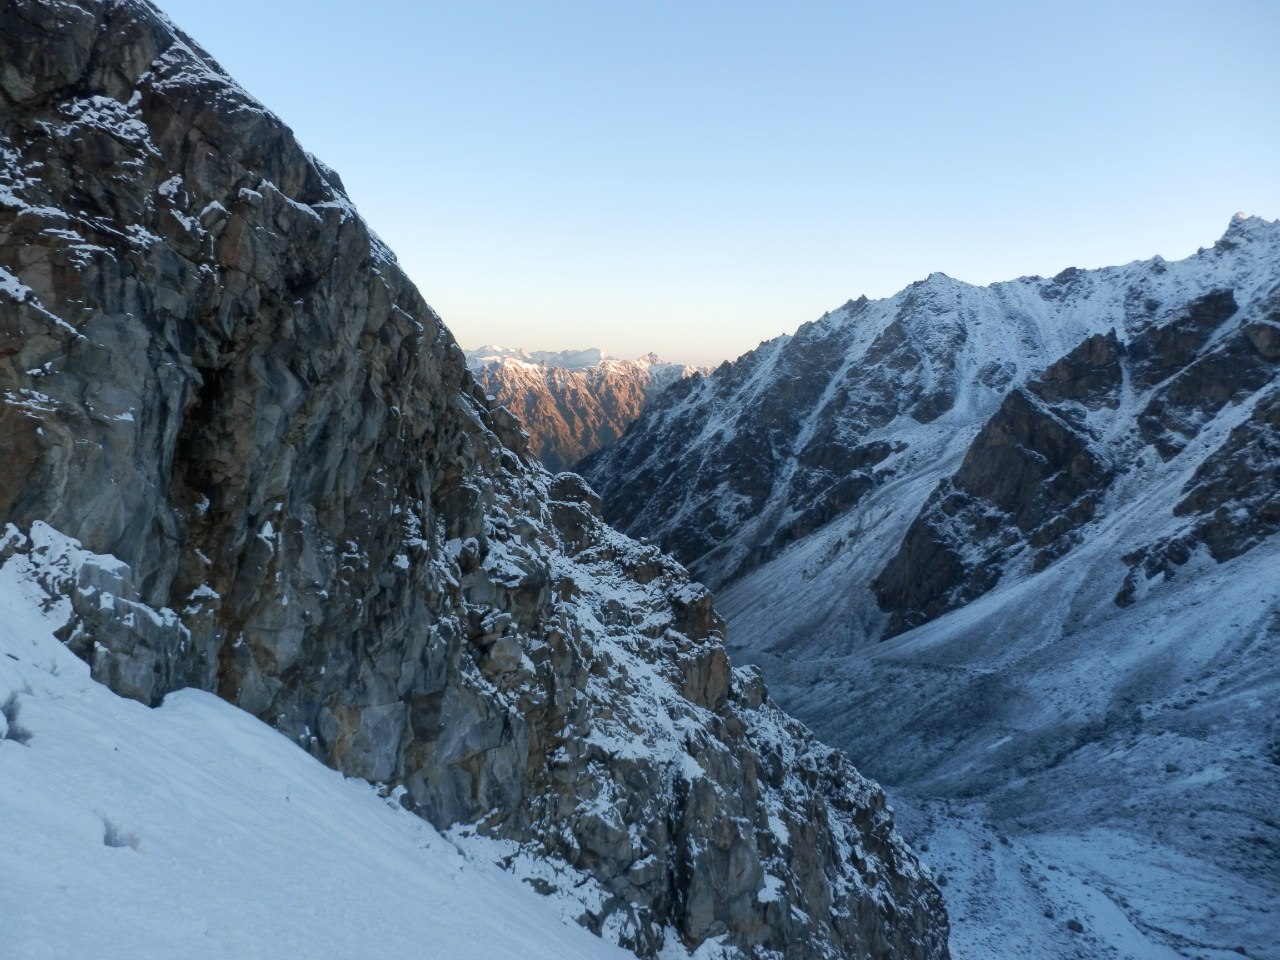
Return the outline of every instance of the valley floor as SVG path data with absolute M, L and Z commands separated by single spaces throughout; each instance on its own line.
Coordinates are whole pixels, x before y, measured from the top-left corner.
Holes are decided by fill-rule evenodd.
M 1172 960 L 1276 956 L 1243 947 L 1244 941 L 1264 942 L 1274 921 L 1257 901 L 1258 889 L 1208 862 L 1181 854 L 1156 838 L 1133 835 L 1111 825 L 1078 831 L 1032 832 L 1007 831 L 986 818 L 983 805 L 903 798 L 894 805 L 901 826 L 910 832 L 921 856 L 945 882 L 952 925 L 952 952 L 955 960 Z M 1205 942 L 1209 930 L 1217 942 Z
M 737 585 L 721 596 L 735 658 L 762 666 L 774 698 L 886 787 L 901 831 L 935 873 L 946 878 L 954 960 L 1280 960 L 1280 607 L 1280 543 L 1268 542 L 1225 564 L 1194 557 L 1171 583 L 1153 582 L 1143 600 L 1124 609 L 1111 602 L 1115 580 L 1105 542 L 1085 549 L 1080 563 L 1051 568 L 1036 579 L 1011 582 L 967 607 L 892 640 L 829 650 L 801 646 L 763 627 L 782 613 Z

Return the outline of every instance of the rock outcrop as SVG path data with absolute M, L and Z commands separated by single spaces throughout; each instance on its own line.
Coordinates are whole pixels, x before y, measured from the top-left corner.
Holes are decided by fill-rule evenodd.
M 1275 705 L 1280 694 L 1280 337 L 1280 224 L 1240 216 L 1217 244 L 1179 262 L 1150 261 L 976 288 L 935 276 L 885 301 L 854 303 L 659 399 L 616 446 L 588 462 L 584 472 L 625 528 L 667 546 L 717 587 L 735 655 L 762 666 L 776 699 L 892 788 L 904 821 L 948 878 L 957 953 L 987 957 L 1269 955 L 1279 941 L 1276 802 L 1280 792 Z
M 467 353 L 468 366 L 488 397 L 517 415 L 529 437 L 529 451 L 553 472 L 572 469 L 586 456 L 616 442 L 654 397 L 680 379 L 709 371 L 690 366 L 661 362 L 654 353 L 627 361 L 604 357 L 599 349 L 552 353 L 483 347 Z
M 1191 455 L 1202 492 L 1166 504 L 1180 516 L 1212 509 L 1219 519 L 1196 521 L 1195 542 L 1216 542 L 1215 556 L 1226 556 L 1231 543 L 1257 543 L 1270 521 L 1257 492 L 1266 482 L 1240 479 L 1253 493 L 1209 506 L 1228 468 L 1236 478 L 1261 478 L 1269 468 L 1263 397 L 1275 380 L 1280 349 L 1280 226 L 1256 219 L 1236 218 L 1219 244 L 1175 265 L 1156 260 L 1096 271 L 1068 270 L 1049 280 L 1033 277 L 978 289 L 935 274 L 885 301 L 858 300 L 723 367 L 704 380 L 681 383 L 662 396 L 619 444 L 587 459 L 580 469 L 602 494 L 607 518 L 673 552 L 706 582 L 723 588 L 780 557 L 789 546 L 820 534 L 830 542 L 817 566 L 860 552 L 855 579 L 831 590 L 794 627 L 843 641 L 894 635 L 971 602 L 1014 572 L 1037 573 L 1075 548 L 1097 517 L 1119 507 L 1110 491 L 1118 476 L 1139 470 L 1151 455 L 1164 462 Z M 1144 545 L 1128 563 L 1159 570 L 1191 548 L 1180 534 L 1172 544 Z M 1231 410 L 1256 408 L 1260 413 L 1227 440 Z M 1224 448 L 1207 461 L 1196 441 L 1217 436 Z M 1229 522 L 1233 506 L 1242 526 L 1226 538 L 1210 531 Z M 819 584 L 824 576 L 807 561 L 801 577 Z
M 287 127 L 227 78 L 203 51 L 142 0 L 7 1 L 0 6 L 0 505 L 6 554 L 28 553 L 51 600 L 70 599 L 65 641 L 120 693 L 151 704 L 183 685 L 217 691 L 345 773 L 378 781 L 438 827 L 466 824 L 552 866 L 545 883 L 580 903 L 582 923 L 648 957 L 674 938 L 691 948 L 717 937 L 744 956 L 945 958 L 948 921 L 935 885 L 896 835 L 880 791 L 771 704 L 755 671 L 731 669 L 710 595 L 668 556 L 616 533 L 600 520 L 596 498 L 575 475 L 550 476 L 532 461 L 513 416 L 485 400 L 453 339 L 352 208 L 336 175 L 300 149 Z M 50 527 L 112 562 L 89 562 L 53 548 Z
M 991 589 L 1004 575 L 1039 572 L 1079 545 L 1088 525 L 1125 506 L 1125 498 L 1110 494 L 1116 476 L 1141 472 L 1150 453 L 1167 462 L 1177 456 L 1229 405 L 1252 407 L 1252 415 L 1196 467 L 1178 502 L 1166 505 L 1174 516 L 1187 518 L 1181 530 L 1124 556 L 1131 569 L 1117 592 L 1117 603 L 1132 603 L 1140 579 L 1170 574 L 1203 543 L 1218 562 L 1239 555 L 1278 530 L 1273 491 L 1280 464 L 1280 432 L 1274 428 L 1275 384 L 1280 368 L 1249 332 L 1268 329 L 1267 306 L 1280 287 L 1242 317 L 1232 291 L 1214 289 L 1163 319 L 1137 327 L 1126 345 L 1114 333 L 1093 336 L 1024 387 L 1013 390 L 975 438 L 956 474 L 940 483 L 908 529 L 900 549 L 872 583 L 881 607 L 891 614 L 885 635 L 896 634 L 961 606 Z

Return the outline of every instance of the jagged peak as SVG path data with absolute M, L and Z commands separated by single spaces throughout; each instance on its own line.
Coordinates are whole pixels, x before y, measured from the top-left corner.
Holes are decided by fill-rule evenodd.
M 662 368 L 678 369 L 687 373 L 707 371 L 708 367 L 664 361 L 657 353 L 652 351 L 627 359 L 604 354 L 600 348 L 572 349 L 556 351 L 528 350 L 524 348 L 486 345 L 464 352 L 468 365 L 474 369 L 484 365 L 499 365 L 508 364 L 558 370 L 581 371 L 597 368 L 613 369 Z
M 1233 245 L 1243 242 L 1252 242 L 1264 239 L 1280 240 L 1280 220 L 1271 220 L 1238 211 L 1231 219 L 1222 237 L 1217 245 Z
M 464 351 L 469 364 L 512 360 L 532 365 L 574 369 L 580 369 L 598 365 L 605 361 L 618 359 L 604 353 L 600 348 L 592 347 L 579 350 L 546 351 L 542 350 L 528 350 L 522 347 L 509 347 L 497 345 L 484 345 L 474 350 Z

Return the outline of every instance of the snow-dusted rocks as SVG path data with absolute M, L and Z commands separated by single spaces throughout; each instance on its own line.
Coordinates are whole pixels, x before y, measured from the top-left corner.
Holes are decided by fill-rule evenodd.
M 1181 262 L 1150 261 L 1093 271 L 1068 269 L 1049 280 L 1031 277 L 978 289 L 936 273 L 883 302 L 855 301 L 697 380 L 682 382 L 663 395 L 620 443 L 587 459 L 580 469 L 603 495 L 606 514 L 628 531 L 655 539 L 712 586 L 732 583 L 820 530 L 831 558 L 867 571 L 845 579 L 851 598 L 808 611 L 843 632 L 845 641 L 897 632 L 989 590 L 1015 554 L 1039 569 L 1071 548 L 1068 540 L 1101 508 L 1100 497 L 1128 462 L 1151 456 L 1170 462 L 1198 436 L 1227 435 L 1234 411 L 1251 409 L 1275 381 L 1280 347 L 1280 225 L 1238 216 L 1217 245 Z
M 1273 955 L 1279 938 L 1276 801 L 1280 788 L 1274 703 L 1280 695 L 1280 358 L 1280 223 L 1237 217 L 1217 244 L 1180 262 L 1152 261 L 975 288 L 935 275 L 882 302 L 856 302 L 658 400 L 620 443 L 583 467 L 610 511 L 632 532 L 668 546 L 718 588 L 735 654 L 763 666 L 778 700 L 885 783 L 935 868 L 948 874 L 957 957 L 1008 960 L 1105 956 L 1156 958 Z
M 90 664 L 93 678 L 151 706 L 185 686 L 218 693 L 343 773 L 373 780 L 438 827 L 457 826 L 539 890 L 559 891 L 575 919 L 646 957 L 713 943 L 746 956 L 944 958 L 948 923 L 936 888 L 894 832 L 882 793 L 765 699 L 757 673 L 730 669 L 711 596 L 668 556 L 614 532 L 599 519 L 596 498 L 576 476 L 552 477 L 528 458 L 514 420 L 473 384 L 458 345 L 351 207 L 336 175 L 301 150 L 285 126 L 248 96 L 149 5 L 135 0 L 9 1 L 0 36 L 0 517 L 6 524 L 0 560 L 23 575 L 22 601 L 57 613 L 59 636 Z
M 456 960 L 621 960 L 628 955 L 572 923 L 571 901 L 548 900 L 494 865 L 491 853 L 471 837 L 445 837 L 364 781 L 341 777 L 252 716 L 201 690 L 176 691 L 156 711 L 110 693 L 54 636 L 70 614 L 68 580 L 110 577 L 122 567 L 111 558 L 92 554 L 38 523 L 26 539 L 11 529 L 0 536 L 0 796 L 6 827 L 0 850 L 0 873 L 12 894 L 5 907 L 0 951 L 7 960 L 83 957 L 212 960 L 234 957 L 377 957 L 386 960 L 419 960 L 425 947 Z
M 553 471 L 570 469 L 585 456 L 616 441 L 653 398 L 677 380 L 709 371 L 690 366 L 661 362 L 654 353 L 626 361 L 605 357 L 599 349 L 576 351 L 546 352 L 488 346 L 467 352 L 468 365 L 487 395 L 517 415 L 529 435 L 529 451 Z
M 1256 346 L 1249 332 L 1267 328 L 1269 305 L 1248 303 L 1243 316 L 1231 290 L 1213 290 L 1164 317 L 1132 322 L 1127 344 L 1111 333 L 1093 336 L 1024 387 L 1013 390 L 975 438 L 957 472 L 934 491 L 904 536 L 902 547 L 873 582 L 880 606 L 891 614 L 886 633 L 897 633 L 958 607 L 991 589 L 1003 576 L 1037 572 L 1070 553 L 1112 511 L 1127 506 L 1125 499 L 1107 496 L 1119 473 L 1142 473 L 1148 456 L 1172 462 L 1204 431 L 1221 436 L 1229 424 L 1212 422 L 1228 407 L 1254 409 L 1247 422 L 1231 431 L 1219 448 L 1200 461 L 1177 503 L 1162 506 L 1183 521 L 1179 530 L 1124 557 L 1130 575 L 1117 587 L 1119 603 L 1132 602 L 1138 577 L 1170 576 L 1203 543 L 1217 561 L 1240 555 L 1280 528 L 1280 432 L 1273 421 L 1280 391 L 1274 386 L 1280 367 Z

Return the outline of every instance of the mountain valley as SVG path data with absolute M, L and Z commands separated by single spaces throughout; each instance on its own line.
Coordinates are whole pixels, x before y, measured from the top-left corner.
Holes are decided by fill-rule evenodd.
M 6 0 L 0 9 L 0 574 L 5 622 L 0 786 L 15 847 L 0 862 L 20 894 L 5 904 L 0 953 L 18 958 L 78 955 L 88 937 L 99 957 L 214 955 L 305 956 L 329 931 L 363 930 L 363 955 L 419 957 L 459 941 L 401 935 L 458 919 L 484 950 L 486 921 L 501 932 L 493 956 L 547 927 L 545 951 L 591 952 L 588 940 L 563 933 L 566 917 L 598 936 L 598 956 L 808 958 L 839 956 L 941 960 L 948 955 L 946 910 L 933 879 L 894 830 L 883 792 L 771 702 L 757 670 L 731 667 L 711 595 L 668 556 L 605 525 L 595 496 L 575 474 L 550 475 L 532 457 L 514 416 L 488 399 L 468 373 L 462 349 L 355 210 L 337 174 L 300 147 L 288 126 L 245 92 L 206 52 L 145 0 Z M 385 902 L 370 916 L 327 882 L 285 898 L 277 886 L 322 863 L 349 871 L 410 909 L 394 878 L 423 888 L 422 916 L 398 925 Z M 429 893 L 457 860 L 442 832 L 511 875 L 462 884 L 480 899 L 453 912 Z M 274 879 L 236 828 L 220 843 L 217 825 L 242 815 L 277 827 L 260 838 L 285 873 Z M 310 813 L 372 840 L 326 842 L 302 820 Z M 546 898 L 518 898 L 517 918 L 489 910 L 517 880 Z M 375 792 L 424 820 L 419 830 L 387 819 Z M 271 939 L 245 946 L 235 919 L 250 910 L 249 929 Z M 359 782 L 345 794 L 319 764 Z M 184 760 L 182 731 L 202 747 Z M 289 910 L 274 925 L 261 902 Z M 99 727 L 111 750 L 82 736 Z M 43 848 L 42 825 L 59 831 Z
M 1276 715 L 1280 630 L 1280 420 L 1276 419 L 1280 364 L 1280 224 L 1238 216 L 1218 243 L 1182 262 L 1156 260 L 976 288 L 936 274 L 885 301 L 855 301 L 697 381 L 673 387 L 618 444 L 582 465 L 614 522 L 671 550 L 716 590 L 736 656 L 762 666 L 778 701 L 884 782 L 928 861 L 947 876 L 957 957 L 1275 957 L 1280 935 L 1280 832 L 1273 813 L 1280 791 Z
M 1280 223 L 1241 214 L 1197 254 L 976 286 L 936 272 L 885 299 L 856 298 L 714 370 L 585 350 L 462 349 L 328 167 L 149 0 L 0 0 L 0 809 L 4 810 L 0 958 L 336 957 L 702 960 L 1280 960 Z

